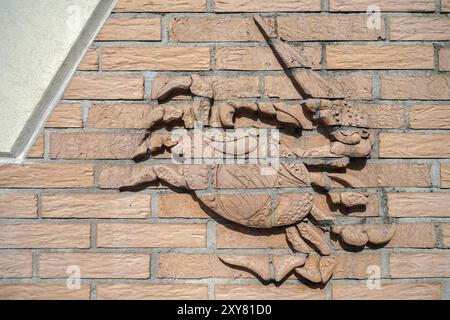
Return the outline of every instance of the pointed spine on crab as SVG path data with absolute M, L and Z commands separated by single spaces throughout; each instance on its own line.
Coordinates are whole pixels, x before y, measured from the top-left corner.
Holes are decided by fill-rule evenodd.
M 304 266 L 299 268 L 295 268 L 295 272 L 302 277 L 314 283 L 327 283 L 332 276 L 335 268 L 336 262 L 335 257 L 322 257 L 315 255 L 310 254 L 308 257 Z
M 245 269 L 257 275 L 262 279 L 266 281 L 272 281 L 279 282 L 285 278 L 290 272 L 304 264 L 306 260 L 305 256 L 279 255 L 219 255 L 219 259 L 224 263 L 230 265 Z
M 345 243 L 351 246 L 362 247 L 366 245 L 370 244 L 378 246 L 386 245 L 392 239 L 395 234 L 396 229 L 394 225 L 378 224 L 380 225 L 357 225 L 335 226 L 332 227 L 332 232 L 337 235 L 339 235 L 339 239 Z

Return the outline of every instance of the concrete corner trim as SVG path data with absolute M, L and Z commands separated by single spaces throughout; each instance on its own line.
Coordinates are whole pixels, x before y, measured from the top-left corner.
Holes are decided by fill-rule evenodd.
M 39 134 L 40 129 L 45 123 L 52 110 L 59 100 L 87 50 L 114 7 L 118 0 L 4 0 L 1 5 L 0 20 L 0 28 L 3 40 L 0 47 L 0 109 L 2 113 L 0 120 L 0 162 L 21 162 Z

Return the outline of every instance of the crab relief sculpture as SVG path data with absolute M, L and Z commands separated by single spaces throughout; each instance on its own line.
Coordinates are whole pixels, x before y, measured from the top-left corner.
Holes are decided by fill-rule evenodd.
M 155 98 L 161 103 L 179 95 L 190 95 L 194 97 L 193 103 L 187 106 L 160 104 L 153 111 L 148 124 L 152 132 L 135 152 L 135 160 L 166 151 L 170 151 L 180 157 L 193 157 L 192 145 L 202 144 L 214 154 L 224 154 L 229 158 L 246 159 L 259 148 L 258 143 L 251 143 L 258 134 L 257 130 L 242 131 L 231 138 L 215 131 L 211 134 L 204 134 L 199 141 L 187 134 L 177 136 L 168 132 L 154 131 L 153 129 L 180 123 L 186 129 L 193 129 L 199 121 L 203 127 L 235 129 L 239 120 L 239 128 L 246 124 L 241 118 L 261 119 L 263 123 L 288 131 L 285 138 L 275 142 L 281 159 L 274 169 L 273 164 L 245 163 L 230 166 L 226 164 L 212 164 L 209 169 L 212 177 L 207 188 L 204 183 L 207 171 L 191 165 L 156 164 L 139 169 L 116 183 L 119 188 L 131 188 L 154 183 L 163 184 L 189 193 L 203 206 L 228 221 L 251 228 L 266 229 L 276 232 L 284 231 L 292 253 L 288 255 L 218 255 L 222 262 L 228 266 L 248 270 L 264 281 L 281 281 L 294 271 L 299 276 L 315 283 L 326 283 L 332 276 L 336 263 L 328 233 L 344 244 L 357 247 L 386 245 L 396 232 L 394 226 L 389 224 L 349 224 L 315 203 L 316 194 L 326 197 L 325 205 L 337 208 L 342 212 L 364 211 L 371 201 L 368 193 L 350 190 L 364 185 L 355 174 L 346 172 L 353 158 L 360 160 L 371 156 L 373 140 L 370 130 L 370 115 L 363 108 L 354 106 L 346 100 L 348 94 L 341 85 L 328 81 L 309 67 L 312 63 L 295 49 L 281 40 L 271 36 L 271 26 L 264 17 L 255 17 L 254 21 L 295 88 L 303 98 L 297 105 L 276 101 L 250 101 L 246 99 L 218 102 L 214 78 L 197 75 L 167 79 L 157 85 Z M 306 136 L 296 136 L 304 128 L 310 129 L 311 123 L 308 119 L 317 124 L 320 132 L 332 142 L 319 147 L 308 148 L 308 143 L 300 143 Z M 246 143 L 236 144 L 237 140 L 246 140 Z

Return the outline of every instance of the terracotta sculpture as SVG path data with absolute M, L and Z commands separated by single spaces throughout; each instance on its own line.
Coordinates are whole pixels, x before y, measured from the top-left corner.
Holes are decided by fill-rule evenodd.
M 211 78 L 195 75 L 167 80 L 156 88 L 156 100 L 166 100 L 180 93 L 195 96 L 194 104 L 190 106 L 160 106 L 154 112 L 148 124 L 149 128 L 179 122 L 187 129 L 193 129 L 196 122 L 202 122 L 203 126 L 222 128 L 235 128 L 237 112 L 269 118 L 284 128 L 302 129 L 307 125 L 303 111 L 308 112 L 317 122 L 330 131 L 328 137 L 332 142 L 324 152 L 336 157 L 330 160 L 280 163 L 275 174 L 266 175 L 261 164 L 245 164 L 234 166 L 230 171 L 226 165 L 218 164 L 211 166 L 212 180 L 212 191 L 197 192 L 199 173 L 166 165 L 155 165 L 121 182 L 120 187 L 130 188 L 149 183 L 156 182 L 189 191 L 196 200 L 222 217 L 235 223 L 253 228 L 284 228 L 287 240 L 295 253 L 289 256 L 265 255 L 224 255 L 218 256 L 225 264 L 247 269 L 266 281 L 280 281 L 294 270 L 300 276 L 316 283 L 325 283 L 331 278 L 335 264 L 329 242 L 324 231 L 330 229 L 343 242 L 351 246 L 384 245 L 391 240 L 395 232 L 394 226 L 378 225 L 333 225 L 334 217 L 324 212 L 314 204 L 314 193 L 317 188 L 326 193 L 336 183 L 351 187 L 358 185 L 354 177 L 341 172 L 336 174 L 332 171 L 345 169 L 351 158 L 368 158 L 372 151 L 372 135 L 368 129 L 369 115 L 352 106 L 345 98 L 344 90 L 338 86 L 330 84 L 316 72 L 305 67 L 311 64 L 286 43 L 271 37 L 264 19 L 256 17 L 255 22 L 294 85 L 304 99 L 300 105 L 294 106 L 279 102 L 265 101 L 230 101 L 219 104 L 214 103 L 215 94 L 214 83 Z M 185 144 L 182 137 L 177 138 L 167 133 L 152 133 L 135 152 L 135 159 L 163 150 L 175 150 L 180 156 L 189 153 L 190 144 Z M 328 199 L 333 205 L 348 208 L 364 207 L 368 205 L 368 195 L 362 192 L 328 192 Z M 308 153 L 286 145 L 286 154 L 299 158 Z M 232 156 L 245 156 L 252 152 L 252 146 L 242 149 L 232 149 Z M 222 188 L 234 188 L 245 192 L 219 193 L 214 191 Z M 255 188 L 265 188 L 278 191 L 260 193 L 247 192 Z M 304 192 L 283 192 L 283 188 L 305 188 Z M 202 143 L 210 144 L 214 137 L 206 137 Z M 215 147 L 215 151 L 225 153 L 226 147 L 221 148 Z

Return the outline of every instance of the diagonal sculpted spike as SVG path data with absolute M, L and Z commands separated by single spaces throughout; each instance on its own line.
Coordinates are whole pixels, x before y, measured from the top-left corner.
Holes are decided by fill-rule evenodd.
M 272 279 L 272 276 L 270 268 L 270 260 L 269 256 L 263 255 L 220 255 L 219 258 L 224 263 L 243 268 L 251 271 L 255 273 L 260 276 L 263 280 L 268 281 Z
M 270 36 L 270 27 L 266 23 L 264 19 L 260 16 L 255 16 L 254 20 L 258 28 L 265 38 L 269 45 L 283 63 L 283 67 L 290 69 L 291 68 L 310 67 L 313 63 L 300 55 L 295 49 L 282 41 Z
M 266 39 L 270 39 L 277 38 L 273 35 L 276 33 L 272 32 L 271 33 L 272 28 L 262 16 L 256 16 L 255 15 L 254 20 L 256 24 L 261 30 L 261 31 Z
M 347 97 L 341 85 L 336 83 L 331 84 L 330 82 L 315 72 L 310 70 L 293 73 L 293 78 L 296 82 L 302 89 L 304 94 L 309 98 L 326 99 L 342 99 Z
M 284 42 L 280 41 L 273 45 L 273 48 L 284 62 L 289 69 L 294 68 L 310 68 L 314 64 L 313 61 L 309 60 L 305 57 L 303 57 L 292 47 Z
M 297 88 L 301 91 L 300 93 L 310 98 L 330 98 L 337 99 L 346 97 L 343 88 L 337 84 L 331 84 L 317 73 L 309 70 L 306 71 L 295 73 L 290 77 L 292 81 L 294 81 Z M 288 70 L 294 68 L 306 68 L 312 65 L 312 63 L 303 57 L 293 48 L 283 41 L 270 38 L 268 30 L 261 17 L 255 17 L 254 20 L 258 28 L 281 63 L 283 69 Z

